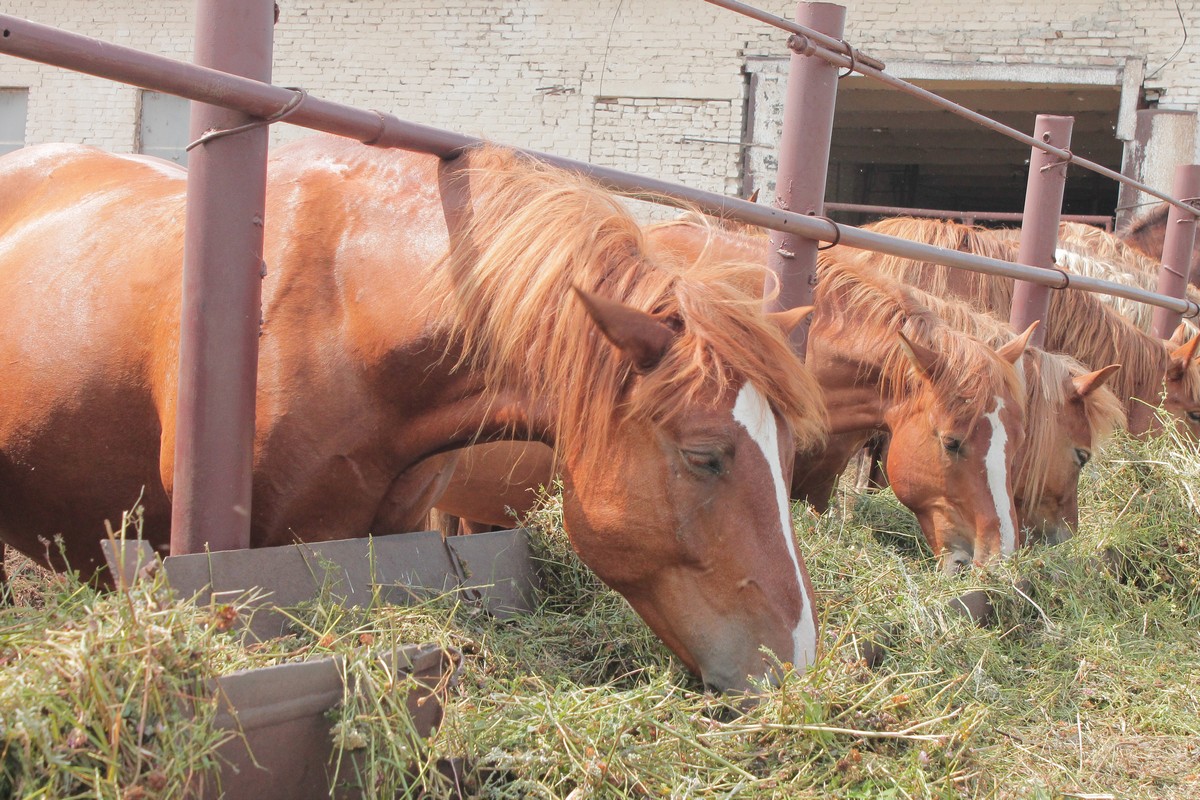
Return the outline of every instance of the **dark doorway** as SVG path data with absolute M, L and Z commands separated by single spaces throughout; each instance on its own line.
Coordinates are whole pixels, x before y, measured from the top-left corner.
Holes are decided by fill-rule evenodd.
M 955 210 L 1018 212 L 1022 210 L 1028 173 L 1029 147 L 920 100 L 865 80 L 846 81 L 839 88 L 831 153 L 827 201 L 834 202 Z M 1032 134 L 1037 113 L 1074 116 L 1071 150 L 1078 155 L 1119 171 L 1124 147 L 1114 136 L 1120 92 L 1118 87 L 946 82 L 929 82 L 925 88 L 1016 129 Z M 1112 214 L 1116 206 L 1117 184 L 1085 169 L 1072 169 L 1066 186 L 1063 214 Z

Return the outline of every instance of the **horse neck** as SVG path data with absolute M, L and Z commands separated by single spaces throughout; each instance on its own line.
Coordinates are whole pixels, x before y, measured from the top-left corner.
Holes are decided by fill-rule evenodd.
M 494 388 L 487 385 L 483 374 L 460 364 L 455 348 L 432 342 L 426 347 L 403 349 L 369 372 L 368 380 L 376 396 L 383 398 L 392 407 L 393 447 L 414 463 L 435 453 L 464 447 L 480 442 L 502 440 L 539 441 L 553 446 L 553 416 L 551 410 L 519 387 Z M 413 375 L 422 376 L 414 382 Z
M 886 365 L 896 349 L 894 341 L 886 340 L 886 346 L 880 347 L 879 336 L 869 335 L 858 325 L 846 325 L 848 310 L 823 302 L 826 298 L 820 297 L 808 339 L 806 364 L 821 386 L 830 420 L 830 435 L 836 435 L 879 428 L 884 425 L 887 412 L 905 395 L 905 387 L 893 385 Z
M 1118 238 L 1134 249 L 1152 258 L 1161 260 L 1164 246 L 1167 215 L 1167 208 L 1163 206 L 1156 209 L 1143 217 L 1133 221 L 1131 225 L 1118 233 Z
M 826 327 L 814 324 L 809 335 L 806 364 L 821 387 L 830 423 L 829 434 L 836 435 L 882 427 L 886 413 L 892 406 L 892 393 L 884 389 L 881 365 L 872 363 L 865 357 L 865 348 L 848 347 L 844 337 L 828 337 Z

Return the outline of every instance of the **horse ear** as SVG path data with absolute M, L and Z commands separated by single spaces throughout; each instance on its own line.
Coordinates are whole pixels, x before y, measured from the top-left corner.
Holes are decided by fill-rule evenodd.
M 1185 373 L 1196 354 L 1197 346 L 1200 342 L 1200 334 L 1199 333 L 1170 353 L 1171 364 L 1168 372 L 1168 377 L 1175 379 L 1179 378 Z
M 673 330 L 653 315 L 586 291 L 577 287 L 573 287 L 588 313 L 607 339 L 631 361 L 636 371 L 643 373 L 650 371 L 659 363 L 669 347 L 675 335 Z
M 759 189 L 755 188 L 748 198 L 746 198 L 747 202 L 756 203 L 759 195 Z
M 1177 327 L 1168 341 L 1176 346 L 1186 344 L 1188 340 L 1187 331 L 1187 326 L 1185 323 L 1181 322 Z
M 1025 331 L 1015 338 L 1004 345 L 997 349 L 997 354 L 1002 358 L 1015 366 L 1017 362 L 1023 354 L 1034 331 L 1040 323 L 1040 320 L 1034 320 Z
M 1071 378 L 1076 392 L 1081 397 L 1086 397 L 1101 387 L 1121 368 L 1121 364 L 1112 364 L 1098 370 Z
M 789 335 L 809 316 L 813 313 L 815 306 L 802 306 L 779 312 L 771 312 L 767 314 L 767 317 L 781 328 L 785 336 Z
M 896 331 L 901 343 L 901 348 L 909 360 L 913 368 L 918 375 L 927 379 L 932 379 L 933 371 L 938 359 L 938 354 L 934 351 L 912 341 L 901 331 Z

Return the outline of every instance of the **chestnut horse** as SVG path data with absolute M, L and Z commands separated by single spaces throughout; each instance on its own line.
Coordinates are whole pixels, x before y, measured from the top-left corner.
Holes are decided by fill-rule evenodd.
M 888 475 L 897 498 L 916 515 L 927 541 L 948 570 L 1012 554 L 1019 543 L 1019 528 L 1012 496 L 1015 459 L 1025 439 L 1025 394 L 1014 365 L 1023 353 L 1024 337 L 996 350 L 949 327 L 901 285 L 883 275 L 848 268 L 828 258 L 822 263 L 814 295 L 815 311 L 808 341 L 807 362 L 825 392 L 834 446 L 821 455 L 821 471 L 796 474 L 791 492 L 823 505 L 835 479 L 872 431 L 886 427 L 892 439 L 887 458 Z
M 481 147 L 452 160 L 378 149 L 334 137 L 314 137 L 274 151 L 269 163 L 261 340 L 253 463 L 252 546 L 392 533 L 420 524 L 438 487 L 421 460 L 480 440 L 521 437 L 554 445 L 564 481 L 564 524 L 581 558 L 620 593 L 689 668 L 715 689 L 737 689 L 772 670 L 765 649 L 801 668 L 815 658 L 816 620 L 811 588 L 796 546 L 786 494 L 793 453 L 821 440 L 826 420 L 819 389 L 761 306 L 763 267 L 704 258 L 683 268 L 656 260 L 622 201 L 591 183 L 501 148 Z M 170 514 L 184 191 L 183 173 L 137 157 L 109 155 L 89 147 L 51 146 L 21 150 L 0 159 L 0 307 L 6 320 L 0 347 L 0 539 L 43 561 L 42 539 L 60 534 L 69 564 L 89 571 L 97 565 L 103 525 L 142 498 L 146 538 L 165 548 Z
M 1166 230 L 1170 208 L 1169 203 L 1163 202 L 1153 208 L 1130 219 L 1118 229 L 1115 235 L 1131 247 L 1157 262 L 1161 262 L 1164 250 Z M 1200 235 L 1194 241 L 1189 277 L 1189 282 L 1192 287 L 1200 288 Z
M 1200 365 L 1194 357 L 1200 336 L 1185 342 L 1181 337 L 1165 342 L 1146 333 L 1088 292 L 1074 291 L 1052 291 L 1049 312 L 1045 321 L 1045 350 L 1067 353 L 1094 370 L 1119 362 L 1122 367 L 1109 384 L 1125 404 L 1131 432 L 1139 436 L 1158 429 L 1158 419 L 1149 410 L 1160 405 L 1192 435 L 1200 438 Z M 878 254 L 870 260 L 871 265 L 907 283 L 941 297 L 959 297 L 992 314 L 1007 318 L 1013 292 L 1012 279 L 947 268 L 923 262 Z M 885 234 L 1015 262 L 1018 243 L 985 229 L 947 221 L 899 217 L 870 224 L 867 228 Z
M 917 517 L 927 541 L 949 571 L 1012 553 L 1020 540 L 1012 489 L 1014 460 L 1024 443 L 1024 394 L 1013 366 L 1022 355 L 1025 337 L 995 349 L 950 328 L 921 305 L 903 285 L 871 272 L 844 269 L 827 259 L 819 267 L 806 360 L 823 389 L 831 421 L 829 441 L 817 451 L 799 453 L 793 477 L 792 496 L 825 508 L 837 477 L 867 435 L 886 426 L 894 443 L 887 460 L 895 494 Z M 692 218 L 654 226 L 651 238 L 688 259 L 696 252 L 715 250 L 766 263 L 766 239 L 745 226 L 719 226 L 709 233 Z

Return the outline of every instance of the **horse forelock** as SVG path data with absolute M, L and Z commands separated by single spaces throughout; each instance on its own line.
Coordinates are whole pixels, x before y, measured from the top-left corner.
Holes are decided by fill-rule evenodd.
M 615 196 L 586 179 L 547 166 L 500 147 L 486 146 L 470 151 L 464 174 L 470 185 L 470 217 L 424 290 L 451 339 L 461 344 L 464 362 L 481 371 L 491 393 L 516 388 L 551 408 L 556 446 L 565 453 L 607 446 L 613 426 L 633 417 L 663 424 L 703 398 L 710 400 L 751 381 L 791 428 L 799 444 L 810 444 L 824 434 L 824 408 L 819 387 L 791 352 L 783 335 L 762 313 L 764 267 L 707 256 L 684 267 L 652 253 L 641 227 Z M 679 332 L 657 367 L 637 377 L 629 363 L 604 339 L 573 292 L 573 286 L 674 321 Z
M 926 294 L 914 290 L 888 276 L 863 267 L 842 263 L 831 256 L 821 259 L 816 295 L 818 308 L 832 317 L 835 335 L 859 337 L 863 351 L 881 353 L 882 390 L 896 400 L 920 389 L 923 379 L 915 374 L 898 335 L 901 331 L 912 341 L 939 354 L 938 367 L 928 376 L 938 397 L 971 428 L 988 411 L 996 396 L 1006 393 L 1023 405 L 1022 377 L 988 345 L 948 324 L 925 302 Z

